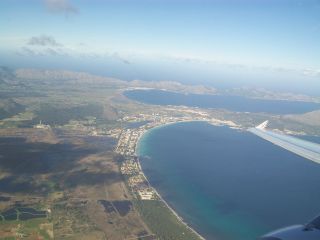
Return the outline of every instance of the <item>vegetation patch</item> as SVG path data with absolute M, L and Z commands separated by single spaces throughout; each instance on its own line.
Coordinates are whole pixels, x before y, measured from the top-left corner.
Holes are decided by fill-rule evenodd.
M 1 201 L 4 202 L 8 201 L 12 198 L 6 196 L 0 196 L 0 203 Z
M 143 218 L 151 230 L 157 237 L 157 239 L 164 240 L 168 240 L 172 239 L 179 240 L 195 240 L 200 238 L 183 224 L 167 207 L 162 201 L 152 200 L 138 200 L 134 202 L 134 203 Z
M 35 111 L 37 116 L 34 120 L 35 123 L 37 123 L 41 120 L 43 122 L 47 124 L 54 125 L 62 125 L 66 124 L 71 120 L 84 120 L 88 117 L 94 117 L 99 118 L 103 115 L 104 110 L 102 105 L 96 104 L 90 103 L 92 104 L 83 105 L 72 107 L 58 107 L 48 104 L 42 104 L 39 110 Z
M 52 223 L 48 222 L 47 218 L 35 218 L 30 220 L 22 221 L 18 220 L 14 221 L 0 221 L 0 240 L 6 240 L 10 239 L 15 240 L 19 239 L 32 240 L 39 239 L 43 240 L 47 240 L 54 239 L 53 232 L 53 228 Z
M 0 103 L 0 119 L 8 118 L 17 114 L 21 112 L 25 111 L 25 107 L 23 105 L 19 104 L 14 101 L 10 99 L 5 99 L 7 100 L 1 100 Z
M 123 200 L 125 201 L 113 201 L 113 204 L 117 210 L 120 215 L 120 216 L 124 216 L 128 214 L 132 208 L 132 202 L 127 200 Z
M 104 207 L 106 213 L 111 213 L 116 212 L 116 211 L 110 201 L 102 200 L 97 201 Z
M 46 218 L 47 216 L 47 212 L 45 211 L 39 211 L 35 209 L 31 208 L 21 207 L 17 207 L 19 208 L 13 208 L 0 212 L 0 216 L 2 217 L 2 221 L 9 221 L 18 220 L 23 221 L 35 218 Z

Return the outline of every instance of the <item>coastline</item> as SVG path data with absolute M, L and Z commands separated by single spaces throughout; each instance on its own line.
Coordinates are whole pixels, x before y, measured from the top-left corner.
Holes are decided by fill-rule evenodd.
M 150 183 L 148 179 L 142 169 L 138 152 L 138 147 L 141 140 L 147 134 L 151 131 L 157 128 L 160 128 L 169 125 L 171 125 L 183 122 L 194 122 L 192 121 L 178 121 L 180 122 L 165 123 L 151 128 L 144 132 L 137 140 L 135 150 L 135 154 L 137 157 L 137 161 L 139 169 L 147 182 L 149 186 L 153 188 L 155 192 L 158 197 L 178 220 L 181 224 L 183 224 L 186 228 L 192 232 L 202 240 L 206 240 L 203 236 L 190 226 L 189 226 L 187 222 L 184 221 L 182 217 L 178 215 L 174 209 L 167 203 L 159 193 Z
M 212 219 L 207 219 L 201 223 L 202 218 L 195 218 L 182 208 L 180 209 L 180 201 L 169 201 L 165 196 L 167 192 L 174 183 L 170 180 L 166 182 L 167 188 L 154 188 L 152 175 L 147 176 L 149 167 L 154 165 L 145 161 L 143 157 L 153 156 L 153 151 L 148 150 L 156 150 L 159 142 L 152 141 L 154 135 L 160 135 L 163 137 L 167 136 L 160 133 L 162 131 L 166 131 L 171 137 L 169 125 L 181 124 L 182 128 L 186 122 L 202 122 L 209 126 L 211 125 L 223 128 L 227 128 L 239 133 L 249 130 L 243 127 L 225 124 L 227 122 L 198 119 L 169 119 L 166 121 L 154 121 L 137 128 L 125 129 L 121 134 L 119 140 L 119 153 L 124 154 L 127 159 L 123 166 L 122 173 L 136 178 L 128 179 L 129 186 L 137 198 L 143 200 L 138 202 L 137 206 L 144 221 L 149 224 L 155 234 L 159 236 L 166 232 L 172 234 L 176 232 L 180 234 L 184 232 L 189 235 L 189 240 L 198 239 L 204 239 L 208 238 L 219 239 L 220 231 L 211 231 L 212 228 L 205 228 L 205 226 L 210 227 L 210 225 L 206 223 Z M 258 228 L 246 233 L 251 235 L 257 232 L 255 236 L 259 236 L 268 230 L 262 231 Z M 165 165 L 159 173 L 166 173 L 168 166 Z M 171 153 L 163 159 L 164 162 L 169 159 L 171 160 Z M 250 219 L 248 218 L 248 222 L 243 223 L 245 227 L 249 227 Z M 150 141 L 155 143 L 151 149 L 148 148 Z M 141 184 L 140 186 L 132 181 L 136 181 L 137 178 Z M 216 220 L 219 225 L 219 215 L 216 215 Z M 157 151 L 154 151 L 154 157 L 158 156 Z M 167 142 L 162 137 L 160 141 Z M 236 215 L 234 221 L 239 221 Z M 159 211 L 154 211 L 154 209 L 162 209 Z M 160 223 L 166 224 L 164 228 Z M 134 169 L 134 172 L 130 172 L 130 169 Z M 180 199 L 183 202 L 182 196 L 181 194 Z M 170 192 L 174 197 L 174 192 Z M 174 230 L 179 228 L 179 232 Z M 169 239 L 179 239 L 174 237 Z M 161 166 L 161 160 L 158 165 Z M 148 200 L 154 200 L 149 203 Z M 207 211 L 204 207 L 204 213 Z M 245 233 L 240 231 L 241 235 Z M 138 186 L 141 188 L 134 188 Z M 178 234 L 175 236 L 182 236 Z

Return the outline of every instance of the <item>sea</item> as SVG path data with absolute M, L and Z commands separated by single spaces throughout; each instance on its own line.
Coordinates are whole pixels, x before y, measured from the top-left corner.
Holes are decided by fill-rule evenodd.
M 297 101 L 277 100 L 269 100 L 249 98 L 242 96 L 216 95 L 196 94 L 187 94 L 168 91 L 152 89 L 150 90 L 142 90 L 133 90 L 125 91 L 124 95 L 131 99 L 149 104 L 164 105 L 181 105 L 193 107 L 208 108 L 225 109 L 237 112 L 261 112 L 277 114 L 300 114 L 320 109 L 319 103 Z
M 184 122 L 158 127 L 148 131 L 140 140 L 138 144 L 138 152 L 143 170 L 151 183 L 168 203 L 186 222 L 207 239 L 230 240 L 253 240 L 270 231 L 290 225 L 305 223 L 320 213 L 320 193 L 319 189 L 320 177 L 320 165 L 289 152 L 246 131 L 237 130 L 224 126 L 213 126 L 206 122 Z M 312 137 L 313 141 L 320 142 L 319 138 Z

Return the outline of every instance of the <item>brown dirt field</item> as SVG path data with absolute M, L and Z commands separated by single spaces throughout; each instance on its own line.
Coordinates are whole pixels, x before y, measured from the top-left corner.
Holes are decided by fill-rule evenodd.
M 67 162 L 64 170 L 56 171 L 54 167 L 52 172 L 30 172 L 27 176 L 37 180 L 38 184 L 43 183 L 57 184 L 60 188 L 43 195 L 39 195 L 32 192 L 0 192 L 0 196 L 10 196 L 10 201 L 0 201 L 0 210 L 14 205 L 17 201 L 26 206 L 35 205 L 39 205 L 51 209 L 51 215 L 49 224 L 53 226 L 51 233 L 55 239 L 105 239 L 120 240 L 137 237 L 142 232 L 151 233 L 141 219 L 138 213 L 133 209 L 122 216 L 116 211 L 112 213 L 107 213 L 99 200 L 115 201 L 130 200 L 131 196 L 125 185 L 114 157 L 112 141 L 104 138 L 55 134 L 56 131 L 37 129 L 0 129 L 0 136 L 11 137 L 25 137 L 25 144 L 32 144 L 45 143 L 47 147 L 56 146 L 67 144 L 68 148 L 60 148 L 64 152 L 55 153 L 61 162 L 72 160 L 72 164 Z M 5 234 L 6 229 L 2 229 L 0 224 L 0 233 Z M 34 153 L 38 145 L 32 145 Z M 1 177 L 8 177 L 11 173 L 9 172 Z M 12 150 L 12 140 L 10 144 Z M 73 153 L 72 157 L 68 155 Z

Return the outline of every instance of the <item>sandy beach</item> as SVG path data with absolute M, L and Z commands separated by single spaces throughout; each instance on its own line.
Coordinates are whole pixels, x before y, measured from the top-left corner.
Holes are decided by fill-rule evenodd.
M 146 131 L 140 136 L 139 137 L 137 141 L 135 150 L 135 154 L 138 158 L 138 165 L 140 170 L 148 184 L 153 188 L 156 193 L 158 197 L 174 215 L 177 219 L 191 231 L 199 237 L 199 239 L 205 240 L 206 239 L 202 236 L 195 230 L 186 223 L 183 219 L 183 218 L 178 215 L 174 210 L 162 197 L 159 193 L 150 183 L 148 179 L 144 173 L 140 163 L 140 160 L 138 150 L 140 140 L 146 135 L 144 134 L 150 133 L 148 132 L 155 129 L 156 128 L 160 128 L 169 125 L 178 123 L 180 122 L 175 122 L 173 123 L 168 123 L 156 126 Z

